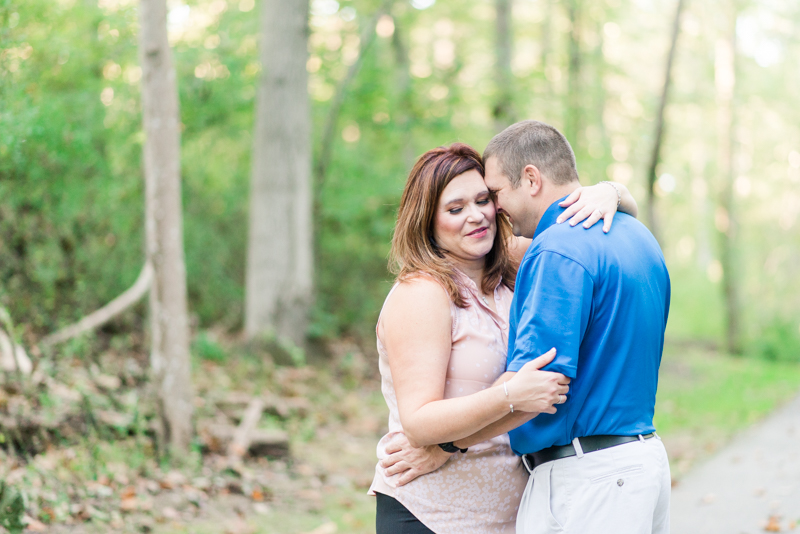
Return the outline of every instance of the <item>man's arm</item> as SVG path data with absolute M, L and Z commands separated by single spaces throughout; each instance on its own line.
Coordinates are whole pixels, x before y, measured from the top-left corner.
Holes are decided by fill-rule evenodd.
M 552 347 L 559 347 L 556 359 L 542 369 L 561 373 L 572 378 L 576 376 L 580 346 L 592 312 L 593 280 L 585 268 L 576 261 L 558 252 L 544 250 L 525 260 L 520 267 L 514 305 L 515 331 L 509 337 L 507 371 L 518 371 L 536 355 Z

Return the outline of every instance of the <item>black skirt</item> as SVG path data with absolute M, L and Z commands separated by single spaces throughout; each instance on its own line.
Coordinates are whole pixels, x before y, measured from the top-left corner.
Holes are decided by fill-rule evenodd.
M 377 501 L 376 522 L 376 534 L 435 534 L 427 527 L 418 519 L 402 504 L 392 497 L 376 492 Z

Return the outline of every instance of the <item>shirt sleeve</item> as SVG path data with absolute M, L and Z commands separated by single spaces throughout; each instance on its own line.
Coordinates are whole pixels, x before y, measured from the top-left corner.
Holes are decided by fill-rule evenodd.
M 543 251 L 521 265 L 516 288 L 515 308 L 510 315 L 515 316 L 515 335 L 509 337 L 508 360 L 507 370 L 516 372 L 526 363 L 538 357 L 554 347 L 557 351 L 556 359 L 542 369 L 549 371 L 559 372 L 571 378 L 576 378 L 580 346 L 588 324 L 592 309 L 593 281 L 584 267 L 575 261 L 555 252 Z

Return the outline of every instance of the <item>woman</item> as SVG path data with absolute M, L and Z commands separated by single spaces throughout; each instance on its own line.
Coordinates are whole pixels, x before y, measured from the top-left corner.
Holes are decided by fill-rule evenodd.
M 388 295 L 376 328 L 383 393 L 389 408 L 389 432 L 378 444 L 378 457 L 383 459 L 396 448 L 386 449 L 394 436 L 403 435 L 411 447 L 426 447 L 427 474 L 407 483 L 397 475 L 405 466 L 396 464 L 386 471 L 379 462 L 370 492 L 377 495 L 377 533 L 468 533 L 513 532 L 517 510 L 528 476 L 520 461 L 511 451 L 506 432 L 540 413 L 555 413 L 557 404 L 565 400 L 570 379 L 560 374 L 538 371 L 555 357 L 554 349 L 524 367 L 506 383 L 493 386 L 494 380 L 505 371 L 508 326 L 507 321 L 518 261 L 530 241 L 511 237 L 508 220 L 497 215 L 490 193 L 483 181 L 483 166 L 479 154 L 467 145 L 457 144 L 428 151 L 417 162 L 409 176 L 401 202 L 392 247 L 397 282 Z M 603 211 L 613 216 L 618 200 L 616 188 L 602 185 L 583 189 L 567 198 L 577 216 L 569 223 L 576 224 L 601 205 L 586 198 L 604 198 Z M 635 204 L 626 189 L 622 208 L 635 213 Z M 583 226 L 591 226 L 600 216 L 592 215 Z M 469 449 L 459 451 L 453 444 L 470 444 Z

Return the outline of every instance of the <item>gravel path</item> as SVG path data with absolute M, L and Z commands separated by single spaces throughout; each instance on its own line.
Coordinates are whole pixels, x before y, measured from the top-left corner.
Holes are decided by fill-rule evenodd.
M 671 533 L 676 534 L 753 534 L 767 532 L 800 532 L 800 397 L 796 397 L 765 420 L 745 431 L 717 454 L 704 463 L 695 467 L 673 488 L 671 506 Z

